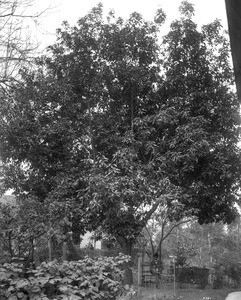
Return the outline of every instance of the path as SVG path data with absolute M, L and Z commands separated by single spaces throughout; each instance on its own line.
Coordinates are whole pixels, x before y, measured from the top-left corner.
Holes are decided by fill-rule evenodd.
M 238 292 L 233 292 L 228 295 L 225 300 L 241 300 L 241 291 L 236 291 Z

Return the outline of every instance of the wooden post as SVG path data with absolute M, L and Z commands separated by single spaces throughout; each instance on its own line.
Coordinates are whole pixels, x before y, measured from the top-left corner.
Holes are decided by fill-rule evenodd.
M 138 258 L 138 285 L 141 285 L 142 281 L 142 277 L 141 279 L 142 275 L 142 259 L 140 255 Z
M 175 256 L 174 259 L 174 298 L 176 295 L 176 267 Z
M 62 260 L 65 261 L 67 260 L 67 243 L 68 242 L 64 241 L 62 247 Z
M 174 281 L 173 290 L 174 298 L 176 295 L 176 257 L 174 256 L 170 256 L 173 260 L 174 273 L 173 276 Z
M 142 283 L 142 257 L 140 254 L 138 257 L 138 292 L 137 290 L 138 296 L 138 300 L 140 296 L 140 287 Z
M 48 242 L 48 250 L 49 254 L 48 252 L 49 256 L 49 262 L 53 261 L 52 260 L 52 248 L 51 237 L 50 235 Z

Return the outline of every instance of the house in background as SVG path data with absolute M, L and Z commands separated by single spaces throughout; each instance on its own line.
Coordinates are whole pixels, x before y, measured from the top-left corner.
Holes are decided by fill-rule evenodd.
M 4 196 L 0 197 L 0 203 L 5 204 L 13 204 L 17 203 L 15 201 L 15 197 L 12 195 L 2 195 Z
M 80 248 L 85 248 L 89 246 L 92 246 L 94 250 L 95 249 L 101 249 L 101 241 L 96 241 L 94 235 L 94 233 L 88 232 L 83 236 L 81 238 Z

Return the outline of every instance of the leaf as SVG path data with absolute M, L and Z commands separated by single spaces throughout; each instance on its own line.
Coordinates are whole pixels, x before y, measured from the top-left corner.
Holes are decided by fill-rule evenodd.
M 8 300 L 18 300 L 18 297 L 14 295 L 12 295 L 8 297 Z
M 20 299 L 26 299 L 27 297 L 27 295 L 21 292 L 19 293 L 17 293 L 17 297 Z
M 35 281 L 36 281 L 42 285 L 45 285 L 48 281 L 49 283 L 49 279 L 51 278 L 45 277 L 40 278 L 42 277 L 38 278 L 40 279 L 35 279 Z
M 37 293 L 41 291 L 41 288 L 39 286 L 35 286 L 33 287 L 32 288 L 32 292 Z
M 18 281 L 16 285 L 16 288 L 21 289 L 19 288 L 23 288 L 29 286 L 29 281 L 26 279 L 22 279 Z
M 65 293 L 70 290 L 69 287 L 70 286 L 64 285 L 60 285 L 59 288 L 60 291 L 64 293 Z

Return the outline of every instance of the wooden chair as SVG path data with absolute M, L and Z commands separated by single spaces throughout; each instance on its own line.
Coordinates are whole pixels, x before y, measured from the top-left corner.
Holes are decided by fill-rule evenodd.
M 158 274 L 153 274 L 151 271 L 150 264 L 151 266 L 150 262 L 144 262 L 142 265 L 142 286 L 153 286 L 159 287 L 159 279 Z

